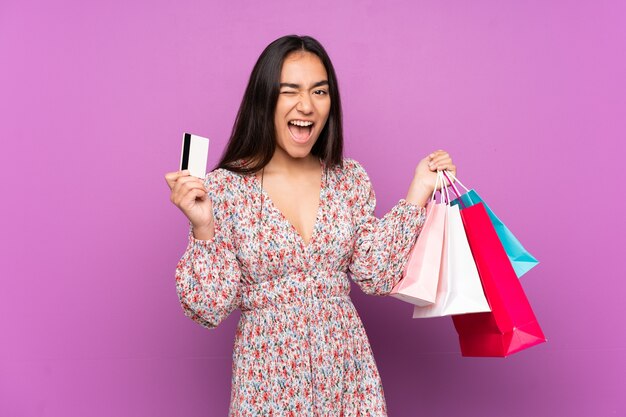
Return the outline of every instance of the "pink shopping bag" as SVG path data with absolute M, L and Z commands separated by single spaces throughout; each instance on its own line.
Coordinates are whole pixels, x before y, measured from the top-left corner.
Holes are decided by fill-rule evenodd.
M 503 357 L 547 341 L 545 337 L 517 276 L 485 208 L 482 202 L 473 206 L 461 209 L 461 215 L 471 249 L 476 263 L 486 296 L 492 311 L 487 313 L 476 313 L 451 316 L 459 337 L 462 356 L 498 356 Z
M 446 211 L 446 204 L 442 202 L 437 203 L 435 199 L 436 188 L 427 207 L 427 213 L 425 222 L 413 248 L 410 253 L 402 280 L 391 290 L 390 295 L 403 301 L 419 306 L 426 306 L 435 302 L 440 271 Z M 437 184 L 444 181 L 440 174 L 437 179 Z

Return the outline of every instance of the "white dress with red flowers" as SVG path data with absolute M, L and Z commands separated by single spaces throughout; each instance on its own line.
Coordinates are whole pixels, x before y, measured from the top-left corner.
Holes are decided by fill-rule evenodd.
M 368 175 L 357 161 L 345 158 L 342 167 L 332 167 L 323 174 L 317 218 L 310 242 L 306 244 L 294 227 L 274 205 L 256 177 L 220 169 L 209 172 L 204 180 L 214 207 L 215 235 L 212 240 L 196 240 L 190 227 L 187 248 L 176 267 L 176 287 L 185 315 L 206 328 L 214 328 L 234 309 L 239 308 L 241 312 L 234 343 L 230 408 L 229 416 L 387 416 L 386 404 L 379 374 L 362 322 L 349 296 L 349 276 L 367 294 L 386 296 L 400 279 L 410 251 L 425 221 L 425 209 L 401 199 L 381 220 L 374 216 L 376 200 Z

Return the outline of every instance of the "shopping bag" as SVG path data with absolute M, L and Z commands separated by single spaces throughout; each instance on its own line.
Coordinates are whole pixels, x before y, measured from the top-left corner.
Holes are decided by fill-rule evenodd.
M 508 228 L 493 212 L 474 189 L 469 190 L 450 172 L 446 170 L 446 174 L 454 181 L 460 185 L 465 189 L 466 193 L 460 194 L 454 185 L 458 195 L 461 195 L 450 203 L 457 206 L 461 200 L 465 206 L 469 207 L 478 203 L 482 202 L 497 233 L 501 242 L 504 247 L 517 276 L 520 277 L 537 265 L 539 261 L 525 249 L 519 241 Z
M 438 317 L 457 314 L 480 312 L 489 312 L 490 308 L 485 296 L 476 265 L 474 261 L 461 218 L 460 209 L 458 205 L 453 206 L 447 205 L 446 223 L 444 229 L 443 250 L 439 280 L 435 303 L 424 307 L 414 306 L 413 318 Z M 446 201 L 451 201 L 446 187 L 445 188 Z
M 446 206 L 443 202 L 437 203 L 435 199 L 436 187 L 427 206 L 426 218 L 416 242 L 410 252 L 408 260 L 401 280 L 394 286 L 389 295 L 411 304 L 423 306 L 435 303 L 440 270 L 446 210 Z M 444 179 L 442 175 L 437 177 L 437 184 Z
M 483 202 L 461 209 L 461 216 L 468 240 L 490 308 L 492 312 L 466 314 L 452 316 L 453 322 L 459 337 L 462 356 L 496 356 L 503 357 L 547 341 L 542 331 L 493 225 Z

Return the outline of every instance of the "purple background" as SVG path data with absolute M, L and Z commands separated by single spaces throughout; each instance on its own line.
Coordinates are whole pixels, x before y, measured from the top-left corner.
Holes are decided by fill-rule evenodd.
M 366 297 L 353 285 L 353 299 L 365 323 L 382 377 L 390 416 L 626 416 L 625 285 L 622 153 L 626 136 L 626 7 L 622 1 L 467 1 L 381 2 L 221 2 L 111 1 L 107 2 L 3 0 L 0 6 L 0 166 L 2 178 L 0 329 L 0 416 L 226 416 L 229 401 L 232 342 L 239 311 L 210 333 L 184 316 L 175 292 L 174 269 L 186 245 L 187 220 L 171 202 L 163 174 L 177 169 L 183 130 L 212 138 L 209 166 L 214 166 L 226 143 L 250 70 L 263 48 L 277 37 L 292 33 L 313 35 L 326 46 L 338 73 L 345 113 L 346 155 L 363 162 L 377 191 L 379 217 L 405 196 L 415 164 L 430 151 L 441 148 L 451 152 L 463 182 L 475 188 L 541 263 L 521 280 L 549 342 L 505 359 L 461 358 L 451 319 L 412 320 L 410 306 L 392 298 Z

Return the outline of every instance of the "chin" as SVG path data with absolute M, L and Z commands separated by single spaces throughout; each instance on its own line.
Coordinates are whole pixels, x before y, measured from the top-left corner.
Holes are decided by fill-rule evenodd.
M 299 144 L 294 142 L 291 137 L 288 137 L 283 139 L 279 145 L 280 148 L 292 158 L 304 158 L 311 154 L 310 153 L 312 148 L 316 142 L 317 138 L 313 139 L 312 137 L 306 144 Z
M 300 158 L 301 159 L 306 157 L 309 156 L 311 150 L 310 146 L 305 148 L 297 148 L 299 149 L 288 148 L 287 151 L 288 155 L 293 158 L 296 159 Z

